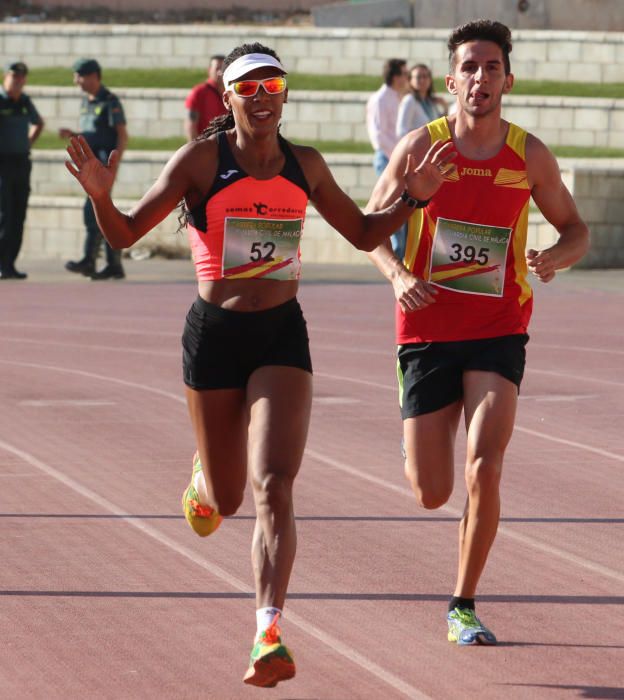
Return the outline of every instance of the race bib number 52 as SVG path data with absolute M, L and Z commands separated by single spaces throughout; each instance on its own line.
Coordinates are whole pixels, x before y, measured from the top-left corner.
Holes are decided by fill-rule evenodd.
M 429 279 L 432 283 L 445 288 L 464 293 L 497 296 L 503 296 L 506 264 L 512 229 L 446 219 L 439 217 L 437 221 L 430 264 Z
M 299 244 L 302 232 L 302 219 L 275 220 L 226 217 L 224 228 L 223 271 L 224 278 L 265 278 L 283 280 L 299 279 L 300 274 Z

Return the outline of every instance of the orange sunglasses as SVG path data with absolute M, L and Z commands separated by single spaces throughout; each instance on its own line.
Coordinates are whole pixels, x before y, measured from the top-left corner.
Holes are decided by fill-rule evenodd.
M 235 94 L 246 98 L 255 96 L 261 84 L 266 93 L 272 95 L 284 92 L 286 88 L 286 78 L 281 77 L 273 77 L 262 80 L 245 80 L 232 83 L 231 86 Z

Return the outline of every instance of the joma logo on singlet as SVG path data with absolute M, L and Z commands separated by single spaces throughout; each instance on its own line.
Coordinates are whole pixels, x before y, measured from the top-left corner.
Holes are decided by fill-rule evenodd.
M 474 168 L 464 167 L 460 172 L 460 176 L 470 176 L 491 177 L 493 172 L 490 169 Z
M 238 170 L 234 169 L 229 169 L 226 173 L 220 174 L 220 178 L 225 180 L 228 179 L 234 174 L 238 173 Z

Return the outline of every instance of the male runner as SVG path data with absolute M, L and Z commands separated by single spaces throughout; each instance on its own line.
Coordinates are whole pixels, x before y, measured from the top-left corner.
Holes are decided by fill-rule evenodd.
M 401 413 L 404 427 L 405 472 L 421 505 L 429 509 L 441 507 L 452 494 L 454 473 L 454 443 L 463 408 L 467 442 L 465 473 L 467 500 L 459 531 L 459 562 L 456 586 L 448 607 L 448 640 L 463 645 L 496 643 L 495 635 L 475 616 L 475 593 L 500 521 L 499 486 L 504 454 L 513 430 L 518 393 L 524 369 L 527 332 L 533 297 L 527 278 L 527 266 L 542 283 L 552 281 L 556 271 L 576 263 L 588 250 L 588 231 L 562 181 L 555 157 L 539 139 L 501 118 L 501 97 L 512 89 L 514 78 L 510 71 L 511 34 L 508 28 L 497 21 L 479 20 L 454 29 L 448 43 L 450 64 L 446 87 L 456 98 L 456 111 L 406 135 L 395 148 L 389 164 L 374 191 L 367 209 L 371 212 L 385 207 L 401 191 L 408 153 L 419 159 L 435 141 L 452 140 L 459 155 L 451 166 L 444 166 L 445 182 L 427 203 L 420 203 L 409 221 L 405 257 L 399 261 L 384 243 L 369 255 L 393 286 L 395 295 Z M 525 251 L 530 197 L 559 234 L 558 242 L 546 249 Z

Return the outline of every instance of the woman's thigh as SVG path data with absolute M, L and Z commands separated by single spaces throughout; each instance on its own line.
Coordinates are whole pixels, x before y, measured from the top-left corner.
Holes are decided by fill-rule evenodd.
M 189 411 L 204 472 L 208 491 L 213 493 L 217 501 L 227 500 L 231 510 L 236 502 L 240 503 L 245 488 L 247 472 L 247 432 L 248 414 L 244 389 L 226 389 L 196 390 L 186 387 L 186 394 Z
M 306 442 L 310 417 L 312 394 L 312 374 L 302 369 L 284 366 L 266 366 L 258 369 L 251 376 L 247 386 L 247 404 L 250 418 L 248 451 L 250 468 L 255 486 L 261 485 L 262 481 L 269 476 L 280 476 L 292 480 L 298 472 Z

